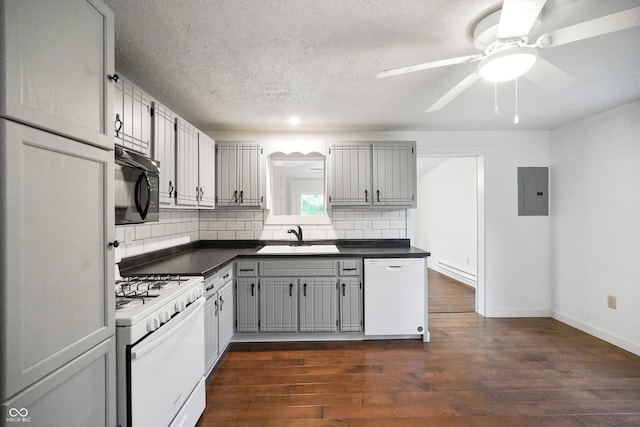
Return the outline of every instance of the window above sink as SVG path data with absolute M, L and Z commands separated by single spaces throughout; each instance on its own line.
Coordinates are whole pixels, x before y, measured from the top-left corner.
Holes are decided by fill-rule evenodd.
M 330 224 L 331 220 L 327 214 L 326 153 L 326 145 L 324 141 L 298 140 L 300 141 L 270 141 L 267 145 L 267 209 L 265 217 L 265 224 L 300 224 L 304 225 L 325 224 Z

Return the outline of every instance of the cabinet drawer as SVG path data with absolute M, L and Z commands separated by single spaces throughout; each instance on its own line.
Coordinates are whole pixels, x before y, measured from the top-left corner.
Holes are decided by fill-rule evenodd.
M 253 277 L 257 276 L 258 270 L 257 263 L 248 261 L 240 261 L 236 263 L 236 277 Z
M 353 259 L 351 260 L 345 260 L 339 261 L 339 276 L 360 276 L 362 269 L 362 261 L 358 259 Z
M 297 276 L 335 276 L 337 272 L 335 260 L 321 260 L 297 259 L 289 260 L 267 261 L 260 262 L 260 275 L 266 277 L 271 276 L 286 277 Z

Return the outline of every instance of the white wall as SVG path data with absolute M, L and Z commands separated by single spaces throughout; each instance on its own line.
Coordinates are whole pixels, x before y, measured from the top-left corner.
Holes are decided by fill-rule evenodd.
M 429 248 L 431 256 L 428 260 L 428 267 L 475 287 L 477 274 L 477 202 L 476 158 L 460 157 L 458 158 L 449 158 L 418 178 L 417 189 L 417 207 L 414 214 L 414 245 Z
M 329 133 L 207 132 L 212 138 L 222 140 L 302 140 L 306 139 L 330 141 L 345 140 L 394 140 L 417 141 L 418 156 L 439 155 L 480 155 L 479 181 L 481 217 L 484 217 L 484 229 L 479 237 L 479 253 L 484 256 L 484 265 L 478 265 L 479 278 L 478 283 L 479 313 L 490 317 L 513 316 L 549 316 L 551 312 L 550 267 L 550 217 L 517 217 L 517 166 L 550 166 L 550 131 L 513 131 L 420 132 L 371 132 Z
M 638 274 L 640 259 L 640 100 L 609 111 L 554 130 L 551 135 L 552 145 L 551 181 L 553 317 L 640 355 L 640 281 Z M 617 296 L 617 310 L 607 308 L 607 295 Z

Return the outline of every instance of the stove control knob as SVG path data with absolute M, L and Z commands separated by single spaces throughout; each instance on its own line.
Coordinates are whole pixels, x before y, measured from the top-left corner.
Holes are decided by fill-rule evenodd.
M 165 311 L 162 311 L 159 316 L 159 319 L 161 323 L 165 323 L 170 319 L 170 315 L 169 311 Z
M 197 299 L 196 292 L 191 292 L 187 297 L 188 304 L 190 304 L 194 302 Z
M 181 300 L 176 302 L 175 307 L 176 312 L 180 312 L 184 310 L 186 306 L 185 301 Z
M 197 295 L 198 299 L 200 297 L 204 294 L 204 292 L 202 288 L 198 288 L 197 291 Z
M 154 331 L 160 327 L 160 320 L 157 318 L 152 318 L 148 320 L 147 325 L 147 329 L 149 332 L 153 332 Z

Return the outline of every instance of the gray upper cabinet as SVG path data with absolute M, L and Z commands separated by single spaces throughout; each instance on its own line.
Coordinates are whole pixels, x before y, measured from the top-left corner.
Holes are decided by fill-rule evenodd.
M 175 201 L 176 205 L 210 208 L 214 208 L 215 186 L 215 141 L 199 131 L 193 126 L 180 118 L 176 118 L 176 186 Z
M 0 118 L 0 173 L 0 205 L 2 209 L 0 231 L 3 237 L 0 266 L 0 289 L 3 305 L 0 315 L 1 354 L 0 402 L 14 395 L 115 334 L 115 319 L 113 250 L 108 244 L 115 239 L 113 198 L 114 168 L 112 152 Z
M 372 143 L 372 161 L 373 194 L 372 201 L 373 205 L 380 206 L 415 207 L 416 203 L 415 193 L 416 183 L 416 162 L 415 143 L 395 142 L 391 143 Z
M 158 161 L 160 165 L 159 201 L 161 205 L 170 206 L 174 204 L 174 196 L 176 181 L 175 164 L 176 134 L 175 130 L 176 116 L 173 112 L 158 102 L 154 102 L 152 106 L 153 131 L 152 136 L 153 145 L 152 158 Z
M 264 203 L 263 154 L 263 149 L 261 144 L 253 142 L 217 142 L 216 147 L 216 208 L 262 208 Z
M 376 207 L 416 207 L 415 191 L 416 185 L 416 163 L 415 142 L 347 142 L 331 144 L 329 150 L 329 161 L 330 165 L 329 180 L 329 202 L 332 207 L 339 207 L 369 206 Z
M 215 141 L 206 135 L 200 132 L 198 142 L 198 206 L 205 207 L 213 208 L 215 204 Z
M 197 207 L 199 195 L 198 174 L 198 168 L 199 164 L 198 153 L 198 130 L 187 122 L 178 117 L 176 120 L 176 169 L 177 173 L 175 201 L 177 205 L 190 206 Z
M 114 72 L 114 51 L 113 14 L 102 2 L 90 0 L 2 0 L 0 23 L 0 64 L 4 65 L 0 79 L 0 116 L 108 149 L 113 149 L 113 100 L 112 79 Z
M 329 173 L 330 186 L 329 203 L 333 206 L 367 206 L 371 204 L 371 155 L 369 143 L 337 143 L 331 145 L 329 151 L 330 175 Z
M 151 97 L 120 74 L 119 79 L 115 82 L 114 99 L 114 115 L 113 120 L 115 143 L 140 153 L 146 156 L 150 156 L 151 140 Z

